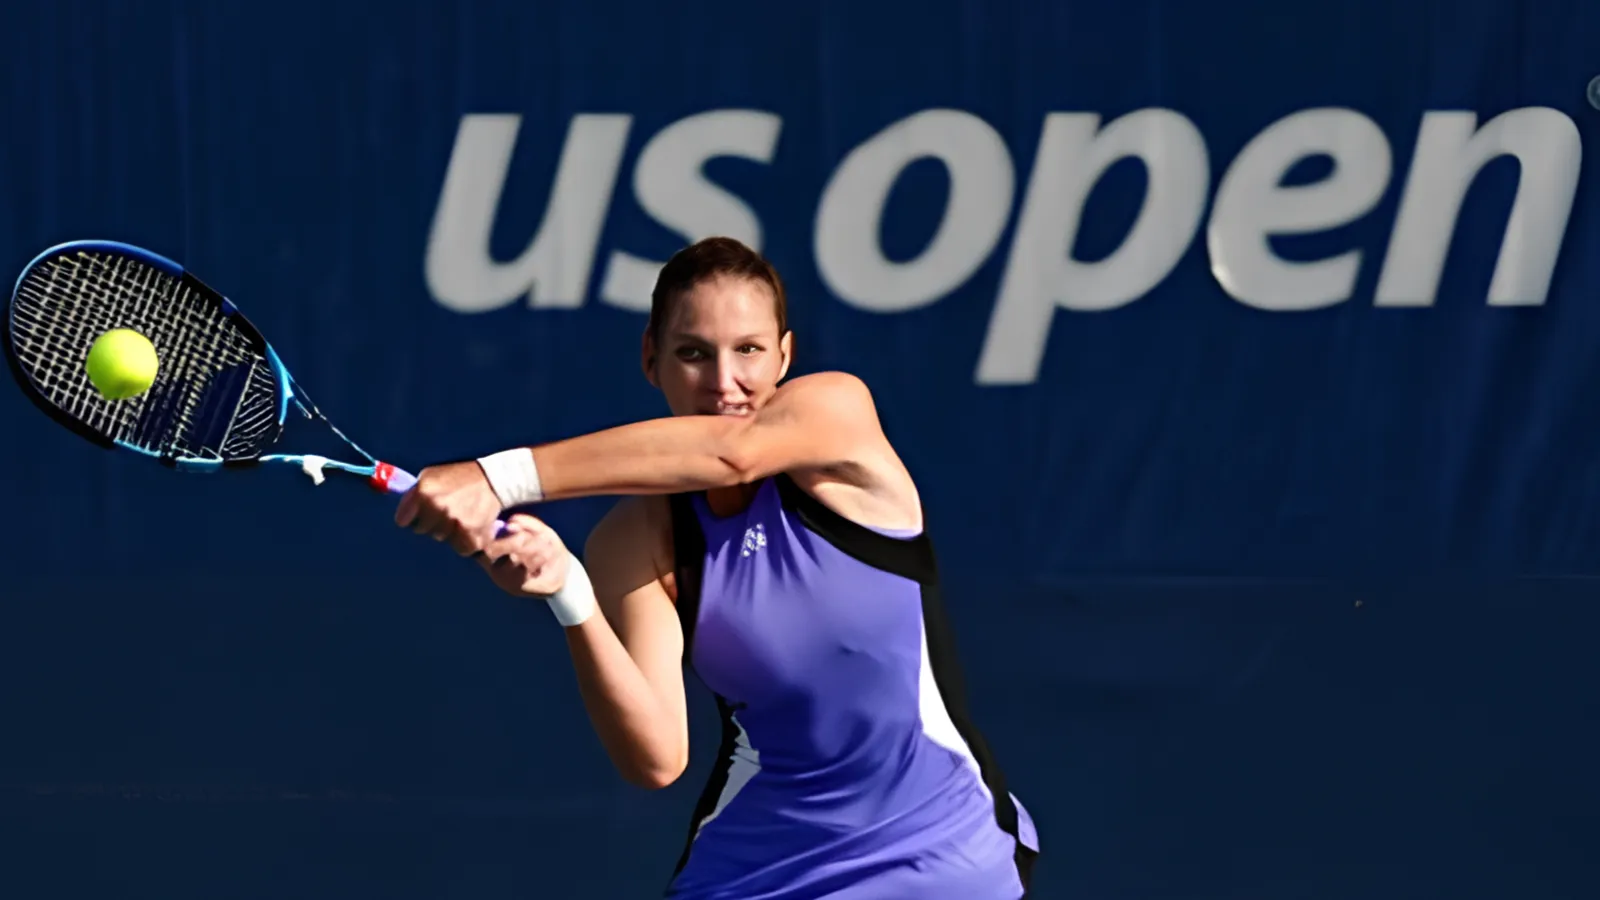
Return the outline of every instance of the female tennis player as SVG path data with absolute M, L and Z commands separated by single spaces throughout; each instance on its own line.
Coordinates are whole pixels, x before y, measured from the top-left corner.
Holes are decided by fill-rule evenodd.
M 546 599 L 564 627 L 588 716 L 618 770 L 628 781 L 654 789 L 672 783 L 687 767 L 688 737 L 683 668 L 688 663 L 714 693 L 724 722 L 722 745 L 666 896 L 678 898 L 871 898 L 877 900 L 1013 900 L 1025 896 L 1038 846 L 1033 826 L 964 710 L 964 690 L 940 605 L 938 577 L 916 486 L 882 431 L 868 389 L 853 376 L 828 371 L 783 382 L 793 356 L 782 281 L 767 260 L 737 241 L 713 237 L 679 251 L 660 271 L 642 349 L 643 370 L 674 415 L 423 471 L 396 511 L 397 524 L 448 542 L 462 555 L 476 555 L 502 590 Z M 517 514 L 500 533 L 495 519 L 512 506 L 591 495 L 626 495 L 592 531 L 585 550 L 587 571 L 542 521 Z

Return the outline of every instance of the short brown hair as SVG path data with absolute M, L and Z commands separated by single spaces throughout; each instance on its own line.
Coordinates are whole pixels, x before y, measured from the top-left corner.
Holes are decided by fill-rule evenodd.
M 652 293 L 648 332 L 657 343 L 676 300 L 703 283 L 722 277 L 749 279 L 765 285 L 774 297 L 776 319 L 780 336 L 787 332 L 787 309 L 784 285 L 775 267 L 760 253 L 734 238 L 724 237 L 708 237 L 677 251 L 662 268 Z

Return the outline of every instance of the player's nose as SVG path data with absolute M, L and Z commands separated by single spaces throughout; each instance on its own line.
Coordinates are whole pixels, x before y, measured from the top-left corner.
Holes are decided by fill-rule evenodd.
M 738 376 L 739 372 L 737 366 L 730 361 L 719 361 L 715 375 L 716 391 L 725 400 L 743 395 L 743 389 Z

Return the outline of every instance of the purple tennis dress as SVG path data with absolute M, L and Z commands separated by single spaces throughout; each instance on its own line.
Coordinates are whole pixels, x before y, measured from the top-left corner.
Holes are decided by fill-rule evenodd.
M 693 817 L 687 846 L 665 896 L 682 900 L 1017 900 L 1024 897 L 1038 844 L 1032 821 L 1009 791 L 983 740 L 966 716 L 962 683 L 940 605 L 935 558 L 926 535 L 899 537 L 866 528 L 835 513 L 783 475 L 764 481 L 744 513 L 715 517 L 700 494 L 671 497 L 679 614 L 684 628 L 687 660 L 716 697 L 724 727 L 717 763 Z

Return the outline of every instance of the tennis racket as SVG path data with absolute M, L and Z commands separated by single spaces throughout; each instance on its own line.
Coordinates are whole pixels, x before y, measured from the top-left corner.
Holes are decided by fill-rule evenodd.
M 234 304 L 173 261 L 132 245 L 106 241 L 75 241 L 52 247 L 33 259 L 21 274 L 0 325 L 9 369 L 26 396 L 53 420 L 96 445 L 131 451 L 181 471 L 207 473 L 266 464 L 298 468 L 320 486 L 329 473 L 358 477 L 379 493 L 403 494 L 415 484 L 415 476 L 366 452 L 323 415 L 292 376 L 271 345 Z M 90 382 L 85 366 L 90 346 L 103 332 L 124 327 L 146 336 L 156 349 L 160 366 L 153 385 L 141 395 L 123 400 L 106 399 Z M 270 452 L 284 434 L 291 409 L 325 424 L 360 460 L 342 461 L 318 455 Z

